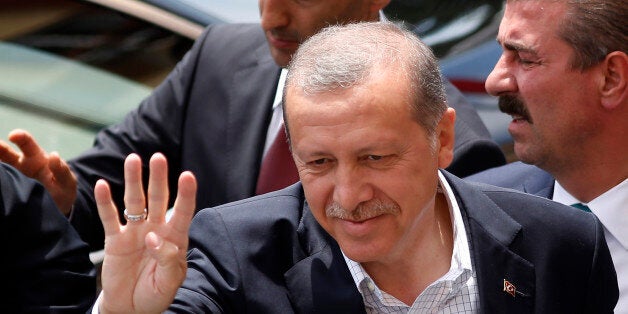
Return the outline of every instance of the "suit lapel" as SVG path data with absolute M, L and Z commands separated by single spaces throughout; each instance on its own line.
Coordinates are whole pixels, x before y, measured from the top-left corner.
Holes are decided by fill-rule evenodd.
M 299 261 L 290 269 L 284 275 L 290 299 L 297 313 L 365 313 L 364 304 L 361 296 L 357 289 L 337 244 L 318 224 L 315 220 L 306 203 L 304 210 L 304 215 L 297 231 L 303 251 L 295 253 L 295 259 Z
M 228 128 L 227 133 L 230 140 L 226 142 L 228 146 L 230 163 L 239 166 L 230 168 L 225 185 L 227 189 L 227 199 L 240 199 L 254 194 L 255 187 L 268 126 L 279 75 L 280 69 L 275 63 L 271 56 L 261 30 L 259 30 L 260 44 L 257 49 L 242 57 L 241 61 L 234 70 L 228 101 Z
M 493 202 L 490 198 L 461 180 L 446 173 L 447 178 L 455 192 L 465 225 L 470 244 L 470 248 L 474 269 L 476 273 L 481 308 L 483 313 L 497 313 L 505 310 L 509 313 L 532 313 L 534 308 L 535 274 L 534 265 L 517 255 L 511 248 L 517 237 L 522 227 Z

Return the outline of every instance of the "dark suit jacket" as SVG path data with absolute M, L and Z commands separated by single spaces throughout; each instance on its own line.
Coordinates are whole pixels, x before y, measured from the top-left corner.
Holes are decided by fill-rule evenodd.
M 64 216 L 59 211 L 43 186 L 6 164 L 0 163 L 0 246 L 2 250 L 0 261 L 0 281 L 4 287 L 3 291 L 0 295 L 0 313 L 84 313 L 91 305 L 95 298 L 96 290 L 95 270 L 89 259 L 89 247 L 83 242 Z
M 464 178 L 465 180 L 489 184 L 502 187 L 509 188 L 524 192 L 530 194 L 550 199 L 552 198 L 555 179 L 547 172 L 535 166 L 519 162 L 514 162 L 506 165 L 486 170 Z
M 317 223 L 305 202 L 301 185 L 297 184 L 283 190 L 201 211 L 194 217 L 191 228 L 187 278 L 178 292 L 170 311 L 184 313 L 315 313 L 364 313 L 364 305 L 336 242 Z M 447 179 L 457 198 L 467 233 L 480 296 L 480 305 L 483 313 L 611 313 L 618 298 L 616 277 L 601 225 L 595 216 L 539 197 L 486 185 L 469 184 L 446 172 Z M 513 297 L 503 291 L 504 278 L 515 285 L 518 293 Z
M 95 145 L 70 163 L 79 180 L 79 195 L 71 221 L 83 238 L 95 249 L 103 247 L 104 233 L 98 217 L 93 196 L 93 188 L 98 178 L 105 178 L 111 186 L 114 198 L 120 210 L 124 209 L 123 198 L 123 161 L 129 153 L 136 152 L 147 162 L 154 152 L 164 152 L 169 162 L 169 186 L 171 191 L 176 191 L 178 175 L 185 170 L 190 170 L 197 176 L 199 191 L 197 198 L 198 208 L 210 207 L 253 196 L 258 174 L 280 70 L 271 57 L 264 35 L 259 25 L 230 25 L 210 26 L 164 82 L 135 110 L 128 114 L 122 123 L 105 129 L 98 134 Z M 504 157 L 497 144 L 493 142 L 474 108 L 463 99 L 461 94 L 450 83 L 448 90 L 449 104 L 457 110 L 455 158 L 450 170 L 462 176 L 506 163 Z

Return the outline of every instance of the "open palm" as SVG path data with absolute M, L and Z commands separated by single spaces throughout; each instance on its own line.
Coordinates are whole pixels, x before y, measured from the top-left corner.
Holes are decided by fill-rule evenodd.
M 98 209 L 105 231 L 105 255 L 102 272 L 102 284 L 103 290 L 100 303 L 100 313 L 117 312 L 132 312 L 155 313 L 164 311 L 171 303 L 178 288 L 184 280 L 187 268 L 186 257 L 188 242 L 188 230 L 195 208 L 196 182 L 194 176 L 189 172 L 182 173 L 179 179 L 178 193 L 174 207 L 174 212 L 170 220 L 166 221 L 165 216 L 168 203 L 167 164 L 165 157 L 160 154 L 154 154 L 150 161 L 150 176 L 147 197 L 145 197 L 141 177 L 141 159 L 132 153 L 125 161 L 125 205 L 129 216 L 142 215 L 146 207 L 148 212 L 147 218 L 136 221 L 128 221 L 125 226 L 119 222 L 117 210 L 112 200 L 108 184 L 102 179 L 96 184 L 95 193 Z

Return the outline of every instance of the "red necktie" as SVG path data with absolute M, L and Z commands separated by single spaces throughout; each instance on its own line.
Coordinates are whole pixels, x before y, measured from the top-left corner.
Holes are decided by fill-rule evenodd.
M 295 183 L 299 180 L 298 173 L 288 145 L 283 124 L 266 154 L 262 162 L 255 192 L 257 195 L 281 189 Z

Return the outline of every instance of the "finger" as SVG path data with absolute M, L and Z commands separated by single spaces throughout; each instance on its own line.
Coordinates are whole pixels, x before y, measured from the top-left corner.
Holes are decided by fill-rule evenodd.
M 146 236 L 145 243 L 150 255 L 157 261 L 157 268 L 155 271 L 155 285 L 160 291 L 163 296 L 174 297 L 177 290 L 184 280 L 187 267 L 184 253 L 185 254 L 187 247 L 180 247 L 171 242 L 165 240 L 153 232 L 149 232 Z M 171 301 L 166 304 L 170 304 L 172 300 Z M 182 251 L 184 254 L 180 254 Z
M 0 160 L 17 168 L 19 168 L 18 165 L 19 160 L 21 156 L 21 154 L 15 150 L 8 143 L 1 140 L 0 141 Z
M 28 132 L 20 129 L 16 129 L 11 131 L 9 135 L 9 140 L 18 146 L 24 155 L 25 158 L 37 157 L 41 157 L 45 156 L 46 152 L 38 144 L 32 135 Z
M 109 186 L 106 181 L 101 179 L 97 181 L 94 191 L 95 198 L 99 216 L 103 225 L 105 233 L 105 236 L 110 236 L 116 234 L 120 231 L 120 223 L 119 221 L 116 207 L 112 199 L 110 190 Z
M 167 162 L 165 156 L 160 153 L 155 153 L 150 160 L 150 172 L 148 190 L 148 194 L 149 220 L 156 222 L 163 222 L 165 219 L 165 215 L 168 204 L 168 200 L 169 196 L 167 176 L 168 176 Z
M 57 152 L 52 152 L 49 157 L 49 167 L 54 177 L 54 179 L 63 190 L 66 191 L 76 190 L 77 180 L 75 176 L 72 172 L 68 164 L 62 159 Z
M 140 215 L 143 213 L 145 206 L 145 198 L 142 181 L 142 164 L 140 157 L 135 154 L 131 154 L 125 159 L 124 170 L 125 184 L 124 201 L 128 214 L 135 215 Z
M 178 183 L 178 191 L 174 206 L 174 212 L 171 219 L 168 223 L 172 228 L 180 240 L 179 245 L 187 242 L 188 234 L 190 223 L 196 209 L 196 199 L 197 183 L 194 176 L 191 172 L 187 171 L 180 175 Z
M 58 206 L 66 216 L 70 214 L 72 207 L 75 202 L 77 193 L 77 179 L 66 162 L 59 156 L 57 152 L 52 152 L 49 156 L 49 165 L 50 173 L 52 177 L 51 181 L 54 185 L 54 189 L 47 189 L 50 191 Z

